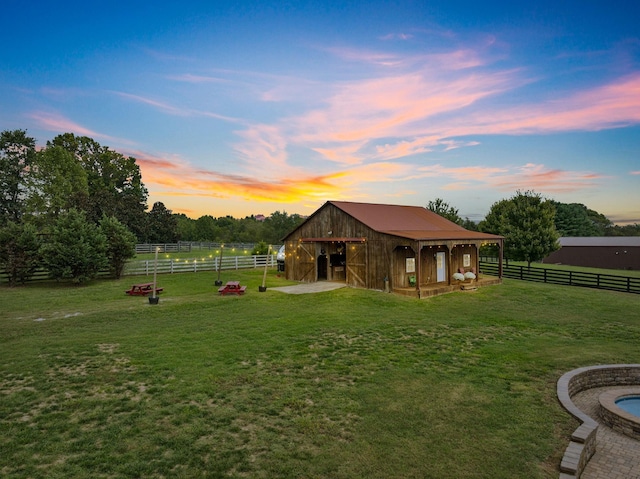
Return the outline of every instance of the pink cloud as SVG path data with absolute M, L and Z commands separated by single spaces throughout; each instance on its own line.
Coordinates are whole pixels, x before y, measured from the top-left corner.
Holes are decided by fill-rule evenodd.
M 235 144 L 234 148 L 243 160 L 245 165 L 255 171 L 270 172 L 275 170 L 280 172 L 284 169 L 290 169 L 287 165 L 288 154 L 286 150 L 287 146 L 287 141 L 278 127 L 269 125 L 259 124 L 242 131 L 236 132 L 244 141 Z
M 432 177 L 451 178 L 451 182 L 445 184 L 444 189 L 454 190 L 480 188 L 489 188 L 503 191 L 530 190 L 543 191 L 547 193 L 566 193 L 596 186 L 607 177 L 591 172 L 571 171 L 556 169 L 551 169 L 541 164 L 528 164 L 510 168 L 500 168 L 476 166 L 470 167 L 444 167 L 440 165 L 419 168 L 420 174 L 424 177 Z
M 420 73 L 361 81 L 341 85 L 338 91 L 327 100 L 328 108 L 311 111 L 301 117 L 288 120 L 294 125 L 292 141 L 308 144 L 327 141 L 341 143 L 368 141 L 380 138 L 405 138 L 409 136 L 428 136 L 434 116 L 458 111 L 482 99 L 512 87 L 516 82 L 510 71 L 499 74 L 470 74 L 454 80 L 434 79 Z
M 60 133 L 73 133 L 80 136 L 86 136 L 95 139 L 103 139 L 123 144 L 132 144 L 130 140 L 121 139 L 94 131 L 58 114 L 37 111 L 27 115 L 32 119 L 36 121 L 43 129 Z
M 515 108 L 471 115 L 449 128 L 448 134 L 452 136 L 471 134 L 529 134 L 578 130 L 595 131 L 604 129 L 622 127 L 640 123 L 640 72 L 614 81 L 609 84 L 578 93 L 561 100 L 555 100 L 540 104 L 526 104 Z
M 222 115 L 212 112 L 176 107 L 167 103 L 162 102 L 138 95 L 114 91 L 113 93 L 123 98 L 151 106 L 163 112 L 173 116 L 181 116 L 185 117 L 196 116 L 214 118 L 234 123 L 244 123 L 243 121 L 237 118 Z

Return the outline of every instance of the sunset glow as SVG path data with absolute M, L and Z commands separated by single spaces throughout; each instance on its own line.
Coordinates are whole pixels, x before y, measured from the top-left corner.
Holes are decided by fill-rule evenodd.
M 2 51 L 0 129 L 27 129 L 40 146 L 64 131 L 87 136 L 138 161 L 151 202 L 162 201 L 168 209 L 197 218 L 204 215 L 239 217 L 283 211 L 308 215 L 328 199 L 422 205 L 441 197 L 468 218 L 480 221 L 493 203 L 520 190 L 532 190 L 559 201 L 582 203 L 621 224 L 640 222 L 640 36 L 636 21 L 640 6 L 600 2 L 538 2 L 526 7 L 517 2 L 436 4 L 418 3 L 352 2 L 339 8 L 247 1 L 241 9 L 220 2 L 184 5 L 179 10 L 171 3 L 153 2 L 153 8 L 115 2 L 98 11 L 90 5 L 44 4 L 30 13 L 29 27 L 14 21 L 0 32 L 4 44 L 13 46 Z M 7 18 L 20 17 L 18 4 L 11 3 L 6 12 Z

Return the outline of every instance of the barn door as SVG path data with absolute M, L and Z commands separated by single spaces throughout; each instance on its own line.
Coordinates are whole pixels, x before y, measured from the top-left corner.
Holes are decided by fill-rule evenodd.
M 315 243 L 301 243 L 298 248 L 298 270 L 297 268 L 298 273 L 295 279 L 299 281 L 312 282 L 316 282 L 316 273 L 315 250 Z
M 346 264 L 347 268 L 346 283 L 351 286 L 365 288 L 367 287 L 366 282 L 366 274 L 367 268 L 366 259 L 367 243 L 352 243 L 347 246 Z

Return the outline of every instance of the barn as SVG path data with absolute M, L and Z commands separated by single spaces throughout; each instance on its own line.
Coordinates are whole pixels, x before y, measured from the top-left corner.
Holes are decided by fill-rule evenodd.
M 560 249 L 552 253 L 547 257 L 543 259 L 543 263 L 614 269 L 640 270 L 640 237 L 636 236 L 629 237 L 563 237 L 559 239 Z
M 500 283 L 502 277 L 488 277 L 484 275 L 462 282 L 453 278 L 453 274 L 460 271 L 479 273 L 479 250 L 482 245 L 493 244 L 503 251 L 503 237 L 468 230 L 422 207 L 335 201 L 328 201 L 284 238 L 285 252 L 285 274 L 287 279 L 301 282 L 330 281 L 344 282 L 351 287 L 390 291 L 416 297 L 426 297 L 458 289 Z

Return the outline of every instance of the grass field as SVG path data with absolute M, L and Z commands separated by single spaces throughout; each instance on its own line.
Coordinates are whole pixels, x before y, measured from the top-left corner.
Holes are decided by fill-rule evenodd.
M 288 283 L 269 271 L 266 293 L 258 293 L 263 271 L 225 272 L 223 280 L 239 280 L 249 288 L 245 297 L 216 296 L 213 272 L 159 276 L 159 285 L 165 289 L 158 306 L 149 305 L 147 299 L 123 294 L 131 284 L 149 280 L 145 277 L 96 282 L 84 287 L 38 283 L 19 288 L 0 287 L 0 476 L 22 478 L 193 478 L 558 478 L 558 462 L 577 423 L 557 403 L 554 383 L 564 372 L 581 366 L 610 363 L 640 363 L 640 312 L 637 295 L 505 280 L 503 285 L 422 300 L 351 288 L 309 295 L 285 295 L 270 288 Z

